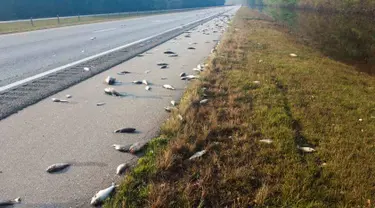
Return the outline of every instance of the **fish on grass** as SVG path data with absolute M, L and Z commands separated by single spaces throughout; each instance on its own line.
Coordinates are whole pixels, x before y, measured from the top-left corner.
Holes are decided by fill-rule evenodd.
M 70 101 L 56 98 L 52 98 L 53 103 L 54 102 L 67 103 Z
M 103 203 L 112 193 L 115 189 L 116 187 L 115 183 L 111 183 L 113 184 L 109 187 L 105 189 L 101 190 L 94 195 L 91 200 L 91 202 L 90 204 L 94 206 L 97 206 Z
M 0 200 L 0 207 L 4 206 L 7 207 L 5 206 L 10 206 L 21 203 L 21 198 L 19 197 L 13 200 Z
M 133 133 L 137 130 L 134 128 L 124 128 L 116 130 L 115 129 L 114 133 Z
M 297 148 L 302 151 L 306 153 L 311 153 L 317 151 L 315 149 L 311 147 L 303 146 L 302 147 L 298 145 L 297 144 Z
M 111 146 L 113 146 L 115 150 L 122 152 L 129 152 L 130 150 L 130 146 L 131 148 L 132 144 L 128 145 L 124 145 L 114 144 Z
M 105 88 L 104 90 L 105 94 L 106 94 L 114 96 L 122 96 L 122 94 L 118 92 L 113 88 Z
M 208 99 L 204 99 L 200 101 L 200 105 L 201 103 L 202 105 L 208 103 L 209 100 Z
M 120 175 L 124 173 L 130 166 L 130 164 L 128 163 L 125 163 L 121 164 L 117 167 L 116 172 L 117 175 Z
M 201 157 L 205 154 L 206 154 L 207 151 L 206 150 L 202 150 L 202 151 L 197 152 L 192 156 L 188 159 L 191 160 Z
M 57 163 L 52 165 L 48 167 L 47 166 L 46 172 L 51 173 L 55 173 L 63 170 L 71 166 L 71 164 L 67 163 Z
M 269 139 L 261 139 L 263 140 L 259 140 L 259 142 L 269 144 L 273 143 L 273 140 Z
M 163 88 L 171 90 L 175 90 L 176 89 L 172 86 L 168 84 L 165 84 L 164 83 Z
M 291 53 L 290 56 L 293 57 L 297 57 L 297 55 L 293 53 Z
M 116 79 L 110 76 L 109 76 L 105 79 L 105 83 L 109 85 L 111 85 L 115 84 L 116 80 Z
M 134 143 L 129 149 L 129 152 L 133 154 L 134 154 L 142 150 L 143 150 L 143 149 L 147 144 L 148 143 L 144 143 L 136 142 L 138 143 Z

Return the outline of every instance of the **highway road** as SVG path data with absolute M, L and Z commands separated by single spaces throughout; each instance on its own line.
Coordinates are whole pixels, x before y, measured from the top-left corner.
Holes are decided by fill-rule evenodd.
M 4 86 L 51 69 L 62 66 L 119 46 L 160 33 L 162 32 L 223 11 L 228 8 L 222 7 L 209 9 L 150 16 L 133 19 L 83 25 L 21 33 L 4 35 L 0 35 L 0 87 Z
M 137 156 L 127 153 L 118 152 L 112 148 L 112 144 L 131 144 L 137 142 L 146 142 L 158 134 L 159 127 L 168 116 L 163 107 L 170 105 L 170 101 L 179 99 L 188 83 L 181 80 L 179 74 L 183 72 L 194 74 L 192 69 L 205 60 L 222 35 L 226 26 L 227 18 L 222 16 L 191 30 L 191 38 L 183 34 L 144 53 L 144 57 L 136 57 L 40 101 L 0 121 L 0 199 L 22 198 L 22 203 L 14 206 L 16 208 L 51 208 L 90 207 L 89 203 L 91 198 L 97 191 L 108 187 L 113 181 L 119 183 L 123 177 L 116 176 L 115 171 L 118 164 L 137 160 Z M 107 49 L 116 45 L 110 45 L 111 37 L 120 44 L 124 44 L 120 40 L 123 35 L 124 40 L 132 41 L 146 36 L 139 31 L 162 31 L 156 27 L 170 28 L 206 15 L 210 12 L 220 12 L 222 8 L 200 12 L 186 13 L 187 19 L 180 13 L 130 20 L 100 24 L 80 26 L 78 28 L 88 28 L 85 33 L 79 33 L 77 27 L 48 30 L 43 32 L 53 34 L 57 40 L 60 35 L 74 50 L 64 47 L 66 52 L 57 53 L 56 57 L 63 56 L 71 57 L 75 60 L 94 53 L 80 54 L 81 49 L 90 50 L 108 45 Z M 123 97 L 114 97 L 103 94 L 103 89 L 109 86 L 104 84 L 104 79 L 109 75 L 116 77 L 118 81 L 113 87 L 118 91 L 127 95 Z M 64 41 L 49 40 L 55 45 L 39 43 L 36 39 L 43 39 L 41 30 L 37 32 L 11 35 L 7 37 L 33 34 L 33 38 L 42 50 L 52 50 L 47 46 L 65 45 Z M 49 165 L 61 162 L 69 162 L 74 165 L 60 174 L 49 174 L 44 171 Z M 10 70 L 9 75 L 25 73 L 36 65 L 44 66 L 42 61 L 30 58 L 30 63 L 18 64 L 25 69 L 18 72 Z M 112 131 L 124 127 L 135 127 L 138 132 L 134 134 L 116 134 Z M 131 25 L 135 28 L 140 28 L 134 37 L 130 32 L 126 33 L 117 26 L 122 24 Z M 145 79 L 151 83 L 152 91 L 146 91 L 144 85 L 134 85 L 131 81 Z M 68 103 L 56 103 L 51 101 L 52 97 L 64 99 L 67 94 L 72 95 Z M 16 46 L 28 45 L 27 38 L 12 42 Z M 163 61 L 169 64 L 168 69 L 160 69 L 156 64 Z M 177 53 L 178 57 L 169 57 L 162 52 L 171 50 Z M 177 90 L 169 90 L 162 88 L 162 84 L 171 84 Z M 134 21 L 152 25 L 151 29 L 138 25 Z M 48 61 L 51 57 L 52 53 L 45 57 L 39 56 L 40 60 Z M 124 70 L 131 71 L 126 75 L 117 75 Z M 227 15 L 234 15 L 238 8 L 234 8 Z M 56 66 L 65 63 L 56 59 Z M 70 56 L 76 49 L 78 57 Z M 92 35 L 98 38 L 94 41 L 89 40 Z M 96 106 L 100 102 L 106 103 L 102 106 Z M 87 47 L 75 46 L 72 42 Z M 97 28 L 94 25 L 106 25 Z M 105 32 L 94 32 L 107 29 Z M 193 46 L 196 50 L 188 50 Z M 12 44 L 8 42 L 10 49 Z M 38 50 L 34 49 L 38 55 Z

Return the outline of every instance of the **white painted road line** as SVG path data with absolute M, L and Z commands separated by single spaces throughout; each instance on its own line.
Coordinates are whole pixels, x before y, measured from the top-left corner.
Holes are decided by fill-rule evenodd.
M 95 31 L 92 33 L 98 33 L 112 31 L 118 29 L 116 28 L 107 28 L 109 29 L 104 29 Z

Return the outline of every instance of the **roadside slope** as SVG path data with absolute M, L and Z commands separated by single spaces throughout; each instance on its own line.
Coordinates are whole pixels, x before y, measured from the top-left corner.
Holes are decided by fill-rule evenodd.
M 373 153 L 375 149 L 375 78 L 355 71 L 352 67 L 330 59 L 308 47 L 299 44 L 284 28 L 277 25 L 267 16 L 242 8 L 238 13 L 216 53 L 209 59 L 204 78 L 192 84 L 185 94 L 178 109 L 163 126 L 160 137 L 151 142 L 145 156 L 139 160 L 138 165 L 126 177 L 114 199 L 106 207 L 251 207 L 337 207 L 372 206 L 375 195 L 372 182 L 375 178 L 375 157 Z M 208 151 L 202 157 L 192 160 L 188 160 L 192 155 L 203 150 Z M 307 153 L 297 146 L 314 148 L 314 153 Z M 207 104 L 200 104 L 201 99 L 208 99 Z M 184 120 L 179 119 L 179 113 Z

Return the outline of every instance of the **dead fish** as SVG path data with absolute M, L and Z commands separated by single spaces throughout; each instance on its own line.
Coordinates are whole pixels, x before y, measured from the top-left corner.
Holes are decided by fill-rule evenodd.
M 145 89 L 145 90 L 150 91 L 151 89 L 151 87 L 150 86 L 146 86 Z
M 143 57 L 145 55 L 139 54 L 138 53 L 137 57 Z
M 166 65 L 162 65 L 164 66 L 160 66 L 160 69 L 165 69 L 169 67 Z
M 172 107 L 166 106 L 168 107 L 164 107 L 165 111 L 170 112 L 168 113 L 172 112 L 173 108 L 174 109 L 176 108 Z
M 180 78 L 182 79 L 180 80 L 187 80 L 187 77 L 185 76 Z
M 175 52 L 168 50 L 169 51 L 165 51 L 164 54 L 175 54 Z
M 206 150 L 202 150 L 202 151 L 197 152 L 192 156 L 188 159 L 191 160 L 192 160 L 196 158 L 202 157 L 207 151 Z
M 208 99 L 204 99 L 200 101 L 200 104 L 204 104 L 208 103 Z
M 130 146 L 131 148 L 132 144 L 128 145 L 122 145 L 114 144 L 112 145 L 115 149 L 116 150 L 122 152 L 129 152 L 130 150 Z
M 145 73 L 147 74 L 151 72 L 151 70 L 146 70 Z
M 168 66 L 170 64 L 164 63 L 158 63 L 157 66 Z
M 197 79 L 201 77 L 194 75 L 188 75 L 185 77 L 189 80 L 193 79 Z
M 121 75 L 129 74 L 131 72 L 127 71 L 123 71 L 116 74 Z
M 145 147 L 147 143 L 142 143 L 136 142 L 138 143 L 134 143 L 130 148 L 130 151 L 133 155 L 134 154 L 140 151 Z
M 129 168 L 130 166 L 130 164 L 126 163 L 122 164 L 121 164 L 117 167 L 116 172 L 117 175 L 120 175 L 125 172 L 125 170 Z
M 67 99 L 72 98 L 72 95 L 68 95 L 70 94 L 66 95 L 66 98 L 69 98 Z
M 166 84 L 162 86 L 164 87 L 163 88 L 171 90 L 175 90 L 175 88 L 173 86 Z
M 193 71 L 200 72 L 201 72 L 201 70 L 197 68 L 193 68 Z
M 52 101 L 55 102 L 68 103 L 69 101 L 68 100 L 64 100 L 56 98 L 52 98 Z
M 137 130 L 134 128 L 122 128 L 124 129 L 119 129 L 114 131 L 114 133 L 133 133 Z
M 171 102 L 172 106 L 176 106 L 177 104 L 177 102 L 173 100 Z
M 178 57 L 178 54 L 171 54 L 173 55 L 169 55 L 168 57 Z
M 98 103 L 95 105 L 100 106 L 102 106 L 106 104 L 104 103 Z
M 311 153 L 317 151 L 313 148 L 309 147 L 301 147 L 298 145 L 297 144 L 297 148 L 302 151 L 306 153 Z
M 297 57 L 297 55 L 293 53 L 291 53 L 290 56 L 293 57 Z
M 136 80 L 131 83 L 135 84 L 142 84 L 142 81 L 138 80 Z
M 273 140 L 269 139 L 261 139 L 263 140 L 259 140 L 259 142 L 269 144 L 273 143 Z
M 46 169 L 46 172 L 50 173 L 54 173 L 65 169 L 66 168 L 70 166 L 70 164 L 68 163 L 58 163 L 54 164 L 50 166 Z
M 182 77 L 186 76 L 186 73 L 184 72 L 183 71 L 180 75 L 180 77 Z
M 95 37 L 91 37 L 90 40 L 95 40 L 97 38 Z
M 17 198 L 13 200 L 0 200 L 0 207 L 3 206 L 12 206 L 12 205 L 21 203 L 21 198 L 17 197 L 19 198 Z
M 114 96 L 120 96 L 122 95 L 113 88 L 105 88 L 104 90 L 105 94 L 111 95 Z
M 148 84 L 147 80 L 142 80 L 142 83 L 146 85 L 149 85 L 149 82 Z
M 162 77 L 161 80 L 167 80 L 167 78 L 166 77 Z
M 91 68 L 87 67 L 82 68 L 85 69 L 83 70 L 87 72 L 91 70 L 89 69 Z
M 192 36 L 190 35 L 186 35 L 183 37 L 189 38 Z
M 181 121 L 183 121 L 183 118 L 181 114 L 179 114 L 178 117 L 180 120 Z
M 108 188 L 101 190 L 94 195 L 91 200 L 91 205 L 95 205 L 94 206 L 98 205 L 102 203 L 109 197 L 116 187 L 115 183 L 111 183 L 113 184 Z
M 111 85 L 115 84 L 116 80 L 116 79 L 110 76 L 109 76 L 105 79 L 105 83 L 109 84 L 107 85 Z
M 260 81 L 253 81 L 253 83 L 259 85 L 260 83 Z
M 202 72 L 204 68 L 204 65 L 200 64 L 198 66 L 197 64 L 197 69 L 201 70 Z
M 188 50 L 195 50 L 197 48 L 193 47 L 188 47 Z

